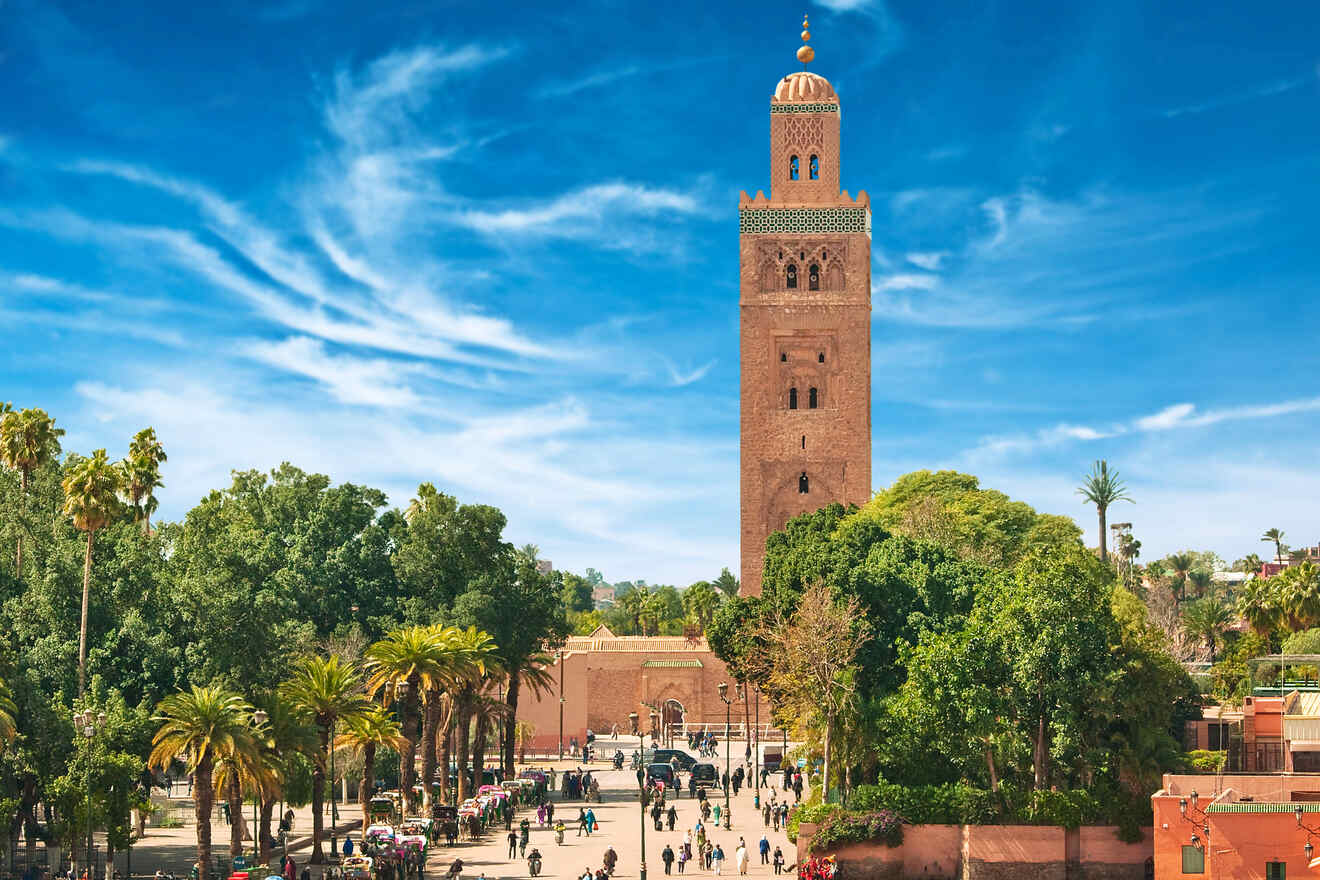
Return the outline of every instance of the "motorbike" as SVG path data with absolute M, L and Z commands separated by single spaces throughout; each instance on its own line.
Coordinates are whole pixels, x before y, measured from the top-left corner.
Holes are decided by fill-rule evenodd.
M 542 861 L 540 855 L 535 853 L 528 858 L 528 867 L 530 876 L 538 876 L 541 872 Z
M 617 749 L 613 757 L 613 763 L 614 769 L 618 770 L 622 769 L 624 761 L 624 756 L 622 752 Z
M 640 752 L 634 750 L 631 763 L 631 769 L 635 770 L 640 769 L 642 765 Z
M 565 827 L 562 822 L 555 825 L 555 840 L 557 845 L 563 845 Z

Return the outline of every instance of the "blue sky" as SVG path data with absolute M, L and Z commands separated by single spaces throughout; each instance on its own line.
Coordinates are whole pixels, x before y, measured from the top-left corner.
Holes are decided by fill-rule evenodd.
M 268 468 L 283 461 L 384 488 L 403 505 L 419 480 L 506 510 L 512 540 L 536 542 L 559 567 L 683 584 L 738 562 L 737 195 L 767 187 L 768 99 L 778 78 L 793 70 L 802 3 L 364 3 L 80 4 L 9 0 L 0 19 L 0 399 L 48 408 L 68 430 L 67 449 L 124 451 L 133 430 L 154 424 L 170 455 L 161 511 L 177 517 L 234 468 Z M 1095 541 L 1093 517 L 1072 490 L 1096 457 L 1119 468 L 1138 503 L 1115 512 L 1134 523 L 1146 559 L 1192 545 L 1232 557 L 1262 549 L 1259 532 L 1278 525 L 1298 544 L 1319 540 L 1315 443 L 1320 414 L 1315 330 L 1320 140 L 1320 13 L 1304 4 L 1269 10 L 1243 3 L 970 3 L 821 0 L 809 4 L 818 72 L 833 81 L 843 104 L 843 187 L 870 192 L 874 213 L 873 411 L 875 487 L 913 468 L 958 467 L 1046 511 L 1073 514 Z

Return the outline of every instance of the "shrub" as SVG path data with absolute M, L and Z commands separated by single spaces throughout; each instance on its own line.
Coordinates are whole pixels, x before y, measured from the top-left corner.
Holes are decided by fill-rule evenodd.
M 1226 760 L 1227 752 L 1222 750 L 1211 751 L 1207 750 L 1195 750 L 1184 753 L 1182 763 L 1186 768 L 1197 772 L 1214 773 L 1222 770 Z
M 799 825 L 803 822 L 820 825 L 828 816 L 843 809 L 839 804 L 810 804 L 805 803 L 795 806 L 790 810 L 785 829 L 789 841 L 796 843 Z
M 811 845 L 812 851 L 821 852 L 835 848 L 841 844 L 879 840 L 892 849 L 902 844 L 903 836 L 903 820 L 896 813 L 886 810 L 867 812 L 836 811 L 826 816 L 812 837 Z

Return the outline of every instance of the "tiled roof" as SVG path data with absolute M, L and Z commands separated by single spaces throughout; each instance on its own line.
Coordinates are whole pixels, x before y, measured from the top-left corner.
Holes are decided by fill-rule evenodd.
M 1213 803 L 1206 808 L 1205 813 L 1294 813 L 1297 807 L 1301 807 L 1304 813 L 1320 813 L 1320 803 L 1240 802 L 1235 803 Z
M 677 659 L 673 660 L 645 660 L 641 665 L 646 668 L 702 668 L 703 664 L 699 660 L 693 659 Z

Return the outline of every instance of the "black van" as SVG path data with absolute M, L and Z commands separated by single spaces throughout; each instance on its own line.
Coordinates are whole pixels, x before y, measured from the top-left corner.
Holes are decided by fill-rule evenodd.
M 694 765 L 692 772 L 692 777 L 698 785 L 708 784 L 713 787 L 720 787 L 720 781 L 719 774 L 714 764 L 707 763 L 699 763 Z
M 646 773 L 646 777 L 648 782 L 659 780 L 668 788 L 677 788 L 677 783 L 676 778 L 672 768 L 668 763 L 652 763 L 647 766 Z
M 643 760 L 644 764 L 665 763 L 673 767 L 673 759 L 678 758 L 678 770 L 689 771 L 697 763 L 697 759 L 684 751 L 676 749 L 648 749 L 643 752 Z

